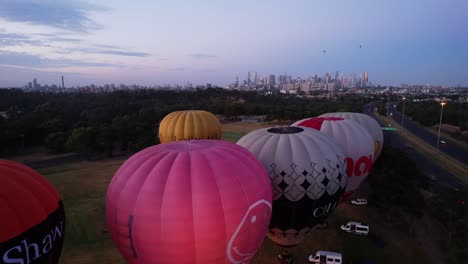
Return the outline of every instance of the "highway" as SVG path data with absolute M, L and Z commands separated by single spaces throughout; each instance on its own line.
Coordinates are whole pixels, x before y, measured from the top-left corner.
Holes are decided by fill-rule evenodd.
M 402 150 L 404 152 L 414 161 L 421 172 L 428 176 L 435 176 L 438 183 L 443 184 L 455 189 L 461 190 L 468 191 L 468 186 L 466 185 L 455 176 L 445 170 L 437 165 L 414 149 L 408 146 L 405 142 L 396 132 L 392 131 L 383 131 L 384 135 L 384 144 L 391 144 L 392 147 Z M 369 104 L 364 106 L 363 112 L 368 115 L 373 117 L 373 110 L 374 106 L 371 104 Z
M 437 135 L 420 126 L 415 122 L 405 117 L 403 121 L 403 127 L 407 130 L 412 133 L 419 138 L 434 147 L 437 147 Z M 439 150 L 468 166 L 468 149 L 458 145 L 451 143 L 451 141 L 445 140 L 441 135 L 441 140 L 443 140 L 447 143 L 439 143 Z M 394 102 L 389 105 L 388 109 L 390 117 L 394 120 L 401 125 L 401 114 L 397 111 L 396 106 L 396 102 Z

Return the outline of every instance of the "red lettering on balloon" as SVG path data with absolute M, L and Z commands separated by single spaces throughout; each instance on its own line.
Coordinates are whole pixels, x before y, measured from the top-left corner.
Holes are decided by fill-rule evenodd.
M 354 175 L 357 176 L 361 176 L 367 172 L 370 168 L 371 164 L 369 158 L 365 156 L 363 156 L 359 158 L 354 169 Z M 362 164 L 364 164 L 364 166 L 361 170 Z
M 347 157 L 346 159 L 347 165 L 347 173 L 348 177 L 351 177 L 353 174 L 354 162 L 351 158 Z

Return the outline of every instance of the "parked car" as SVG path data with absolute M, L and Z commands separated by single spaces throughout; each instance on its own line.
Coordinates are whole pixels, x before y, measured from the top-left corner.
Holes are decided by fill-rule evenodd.
M 342 262 L 342 255 L 341 253 L 325 251 L 317 251 L 314 256 L 314 254 L 309 255 L 308 259 L 309 263 L 332 264 L 341 264 Z
M 366 199 L 362 198 L 358 198 L 353 200 L 352 199 L 351 204 L 359 206 L 366 205 L 368 204 L 366 203 L 368 203 Z
M 341 226 L 341 230 L 352 233 L 362 235 L 367 235 L 369 232 L 369 225 L 364 223 L 356 222 L 349 222 L 346 224 Z

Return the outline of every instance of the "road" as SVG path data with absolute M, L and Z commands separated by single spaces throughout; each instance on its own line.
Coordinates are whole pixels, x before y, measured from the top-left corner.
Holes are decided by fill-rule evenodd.
M 433 133 L 422 127 L 415 122 L 405 117 L 403 121 L 403 127 L 407 130 L 412 133 L 416 136 L 434 147 L 437 147 L 437 135 Z M 462 146 L 457 145 L 450 142 L 446 140 L 443 141 L 447 142 L 445 144 L 441 143 L 439 145 L 439 149 L 446 154 L 450 156 L 467 165 L 468 165 L 468 150 Z M 401 114 L 397 111 L 396 106 L 396 102 L 394 102 L 389 105 L 388 109 L 390 117 L 394 120 L 401 125 Z M 440 140 L 443 140 L 442 135 Z
M 393 147 L 401 150 L 404 152 L 414 161 L 421 172 L 428 176 L 435 176 L 438 182 L 449 186 L 455 189 L 468 191 L 468 186 L 466 185 L 455 176 L 445 170 L 437 165 L 420 153 L 407 145 L 404 140 L 397 133 L 393 131 L 383 131 L 385 139 L 384 140 L 384 144 L 389 144 Z M 368 115 L 373 116 L 373 110 L 374 106 L 371 104 L 369 104 L 364 106 L 363 112 Z

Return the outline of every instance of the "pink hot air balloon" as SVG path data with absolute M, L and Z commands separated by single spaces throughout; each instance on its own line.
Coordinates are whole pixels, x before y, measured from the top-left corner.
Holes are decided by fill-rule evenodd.
M 348 184 L 342 199 L 342 201 L 347 200 L 360 185 L 370 172 L 373 164 L 374 146 L 374 142 L 371 136 L 367 130 L 356 122 L 352 120 L 339 117 L 327 117 L 323 118 L 309 118 L 295 122 L 292 126 L 302 126 L 316 129 L 334 139 L 343 150 L 346 157 L 347 165 Z
M 184 141 L 157 145 L 146 149 L 130 157 L 121 167 L 113 178 L 107 191 L 106 204 L 107 221 L 111 235 L 119 250 L 128 262 L 137 264 L 156 263 L 247 263 L 253 257 L 267 232 L 271 214 L 272 189 L 268 174 L 261 164 L 250 152 L 239 146 L 228 142 L 216 140 L 202 140 L 198 141 Z

